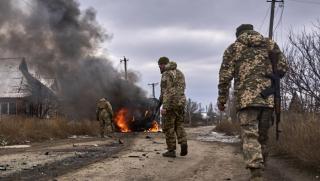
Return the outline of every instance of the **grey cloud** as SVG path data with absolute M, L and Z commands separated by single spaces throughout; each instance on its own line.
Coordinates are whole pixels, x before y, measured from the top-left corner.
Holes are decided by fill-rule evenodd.
M 105 27 L 114 34 L 114 39 L 106 45 L 110 53 L 118 57 L 125 55 L 132 59 L 136 62 L 130 62 L 130 67 L 141 72 L 142 76 L 140 85 L 150 92 L 150 88 L 146 85 L 151 81 L 160 79 L 156 63 L 153 68 L 149 65 L 159 57 L 165 55 L 180 62 L 188 80 L 188 87 L 187 91 L 190 97 L 198 100 L 207 102 L 208 99 L 216 100 L 218 71 L 222 58 L 223 52 L 228 45 L 234 41 L 235 28 L 242 23 L 250 23 L 254 25 L 256 29 L 265 35 L 267 35 L 269 21 L 269 11 L 270 4 L 263 0 L 228 0 L 224 1 L 202 0 L 118 0 L 103 1 L 99 0 L 80 0 L 84 7 L 93 6 L 98 12 L 98 20 L 108 27 Z M 309 24 L 319 18 L 318 10 L 320 6 L 304 3 L 298 3 L 290 0 L 286 0 L 285 3 L 282 23 L 275 33 L 276 40 L 282 45 L 285 40 L 290 27 L 297 28 Z M 167 28 L 171 29 L 172 34 L 165 37 L 160 37 L 155 34 L 151 38 L 146 34 L 142 36 L 140 32 L 157 31 Z M 174 31 L 178 29 L 184 31 L 203 31 L 196 37 L 177 38 Z M 217 41 L 213 38 L 202 38 L 207 31 L 220 31 L 225 33 L 226 35 L 222 41 Z M 277 23 L 281 10 L 278 2 L 276 10 L 277 11 L 275 23 Z

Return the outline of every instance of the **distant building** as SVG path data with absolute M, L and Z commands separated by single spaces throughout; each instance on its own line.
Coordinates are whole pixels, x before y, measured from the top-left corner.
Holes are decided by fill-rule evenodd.
M 15 115 L 27 115 L 40 117 L 44 117 L 48 116 L 53 107 L 57 106 L 56 95 L 55 90 L 56 84 L 54 79 L 45 79 L 37 78 L 29 72 L 26 61 L 24 60 L 1 60 L 0 63 L 0 116 Z

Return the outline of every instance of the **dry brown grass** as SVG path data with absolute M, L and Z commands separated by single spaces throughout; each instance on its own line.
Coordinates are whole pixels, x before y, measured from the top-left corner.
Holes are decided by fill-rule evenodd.
M 280 137 L 278 141 L 276 141 L 275 134 L 275 126 L 272 127 L 269 132 L 269 143 L 272 153 L 276 155 L 287 155 L 296 158 L 302 162 L 306 165 L 319 167 L 320 163 L 320 115 L 318 115 L 307 113 L 302 114 L 294 113 L 283 113 L 281 122 L 279 127 L 282 132 L 280 133 Z M 239 134 L 240 128 L 239 124 L 230 121 L 224 120 L 216 126 L 215 131 L 219 132 L 223 132 L 229 135 Z
M 72 135 L 87 135 L 94 136 L 98 134 L 99 126 L 97 121 L 69 121 L 65 119 L 61 118 L 49 119 L 25 118 L 21 117 L 9 117 L 5 118 L 2 118 L 0 122 L 0 144 L 19 144 L 24 143 L 27 141 L 35 142 L 58 138 L 66 138 Z
M 215 129 L 213 130 L 217 132 L 221 132 L 225 133 L 225 134 L 230 136 L 235 135 L 239 135 L 240 133 L 240 127 L 239 123 L 235 122 L 233 122 L 226 120 L 224 120 L 222 121 L 216 125 Z
M 280 125 L 280 129 L 282 130 L 279 141 L 275 141 L 275 132 L 274 127 L 270 132 L 270 145 L 272 149 L 275 154 L 287 154 L 296 158 L 310 165 L 319 166 L 320 164 L 320 119 L 310 114 L 301 114 L 287 113 L 282 121 Z

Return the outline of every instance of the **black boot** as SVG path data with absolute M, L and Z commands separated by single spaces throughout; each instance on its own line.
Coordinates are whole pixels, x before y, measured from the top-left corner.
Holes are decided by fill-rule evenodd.
M 175 158 L 176 157 L 176 153 L 175 150 L 168 150 L 168 151 L 162 154 L 162 156 L 166 157 L 170 157 Z
M 185 144 L 181 144 L 181 149 L 180 156 L 186 156 L 188 153 L 188 146 L 186 142 Z

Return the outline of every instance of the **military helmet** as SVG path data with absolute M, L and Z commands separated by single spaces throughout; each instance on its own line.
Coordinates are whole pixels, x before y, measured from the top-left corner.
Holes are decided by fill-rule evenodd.
M 236 37 L 237 37 L 245 31 L 249 30 L 253 30 L 254 29 L 252 24 L 241 24 L 238 28 L 237 26 L 236 33 Z
M 101 102 L 105 102 L 107 100 L 104 98 L 102 98 L 98 101 Z
M 169 63 L 169 59 L 166 57 L 160 57 L 158 61 L 159 66 L 161 64 L 165 64 Z
M 108 101 L 104 98 L 102 98 L 98 101 L 97 106 L 97 107 L 102 109 L 106 108 L 107 102 Z

